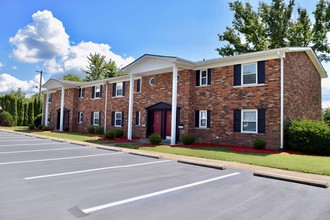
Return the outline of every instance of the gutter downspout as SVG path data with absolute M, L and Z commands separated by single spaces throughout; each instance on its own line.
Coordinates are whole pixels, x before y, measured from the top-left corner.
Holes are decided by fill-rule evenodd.
M 108 98 L 108 81 L 106 81 L 106 85 L 105 83 L 106 89 L 105 102 L 104 117 L 104 133 L 106 132 L 107 124 L 107 114 Z
M 283 61 L 285 54 L 278 52 L 278 54 L 280 58 L 280 66 L 281 64 L 280 71 L 280 149 L 281 151 L 284 147 L 284 59 Z

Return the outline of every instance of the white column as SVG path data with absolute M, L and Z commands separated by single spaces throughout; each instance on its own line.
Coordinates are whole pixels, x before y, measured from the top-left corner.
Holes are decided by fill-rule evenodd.
M 283 149 L 284 145 L 284 69 L 283 54 L 280 54 L 280 63 L 281 67 L 280 72 L 281 76 L 280 81 L 280 94 L 281 92 L 280 99 L 280 149 Z
M 108 98 L 108 83 L 107 81 L 105 85 L 106 87 L 105 103 L 104 118 L 104 132 L 106 132 L 107 124 L 107 114 Z
M 175 145 L 176 143 L 176 134 L 177 110 L 177 74 L 178 70 L 176 64 L 174 64 L 173 69 L 172 89 L 172 109 L 171 134 L 171 145 Z
M 129 99 L 129 103 L 128 120 L 128 130 L 127 134 L 128 140 L 132 140 L 132 132 L 133 110 L 134 87 L 134 79 L 132 73 L 130 76 L 130 82 Z
M 46 93 L 47 91 L 46 95 L 47 93 L 46 98 L 46 106 L 45 109 L 46 107 L 45 113 L 45 117 L 44 115 L 45 120 L 44 125 L 47 126 L 48 126 L 48 114 L 49 108 L 48 110 L 49 102 L 49 92 L 47 89 Z
M 64 97 L 65 93 L 64 86 L 62 86 L 61 97 L 61 103 L 60 118 L 60 131 L 63 131 L 63 126 L 64 110 Z

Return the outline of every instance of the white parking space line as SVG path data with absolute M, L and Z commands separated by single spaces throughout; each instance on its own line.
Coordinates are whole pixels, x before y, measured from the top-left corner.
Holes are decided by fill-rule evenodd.
M 12 140 L 14 139 L 3 140 L 1 141 L 10 142 L 21 142 L 26 141 L 24 142 L 29 141 L 41 141 L 46 139 L 39 139 L 41 138 L 37 139 L 32 138 L 26 139 L 20 138 L 18 139 Z
M 38 150 L 34 150 L 18 151 L 14 151 L 4 152 L 0 152 L 0 156 L 2 154 L 8 154 L 23 153 L 41 152 L 53 151 L 66 150 L 84 149 L 90 149 L 92 148 L 82 147 L 69 147 L 65 148 L 61 148 L 49 149 Z
M 32 160 L 20 161 L 6 162 L 0 163 L 0 165 L 9 165 L 14 164 L 31 163 L 39 162 L 54 161 L 62 160 L 77 159 L 93 157 L 107 156 L 112 155 L 123 154 L 123 152 L 117 152 L 115 153 L 98 154 L 88 155 L 81 156 L 67 157 L 58 158 L 44 159 Z
M 172 160 L 164 160 L 160 161 L 150 162 L 134 164 L 126 165 L 115 166 L 109 167 L 105 167 L 93 169 L 84 170 L 69 172 L 60 173 L 44 175 L 30 177 L 26 177 L 23 179 L 28 180 L 29 180 L 45 178 L 60 176 L 78 174 L 83 173 L 100 171 L 112 169 L 124 168 L 140 166 L 154 164 L 162 163 L 166 162 L 170 162 Z
M 119 201 L 98 206 L 93 207 L 81 210 L 83 212 L 86 214 L 104 209 L 124 204 L 144 199 L 151 197 L 157 196 L 163 194 L 169 193 L 175 191 L 184 189 L 204 184 L 215 181 L 233 176 L 241 174 L 238 172 L 234 172 L 236 173 L 233 173 L 209 179 L 202 181 L 197 182 L 176 187 L 148 194 L 135 197 L 132 198 Z
M 28 144 L 11 144 L 1 145 L 0 143 L 0 148 L 2 147 L 21 146 L 31 146 L 46 145 L 57 145 L 66 144 L 64 143 L 55 143 L 51 142 L 47 143 L 47 142 L 45 143 L 36 143 L 30 144 L 32 143 Z

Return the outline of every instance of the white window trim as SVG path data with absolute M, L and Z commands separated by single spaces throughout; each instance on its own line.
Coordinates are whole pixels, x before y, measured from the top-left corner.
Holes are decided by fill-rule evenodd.
M 258 133 L 258 109 L 242 109 L 241 112 L 241 133 L 245 133 L 256 134 Z M 255 112 L 256 116 L 256 131 L 243 131 L 243 113 L 245 112 Z
M 96 86 L 93 88 L 95 88 L 94 91 L 94 99 L 101 99 L 101 90 L 101 85 Z M 100 95 L 98 96 L 96 96 L 97 92 L 97 86 L 99 89 L 99 93 Z
M 78 123 L 83 123 L 83 112 L 79 112 L 79 118 Z
M 200 110 L 199 113 L 199 128 L 207 128 L 207 121 L 208 115 L 207 114 L 207 110 Z M 205 126 L 202 126 L 201 123 L 202 117 L 201 119 L 202 112 L 205 112 L 206 118 L 206 122 Z
M 51 103 L 53 96 L 52 98 L 52 93 L 49 93 L 48 99 L 48 103 Z
M 49 112 L 48 111 L 47 119 L 47 123 L 48 127 L 50 123 L 50 117 L 51 113 Z
M 117 127 L 122 127 L 122 112 L 115 112 L 115 119 L 114 126 Z M 117 114 L 120 114 L 121 118 L 120 116 L 120 125 L 117 125 L 116 123 L 117 119 L 116 115 L 117 117 Z
M 208 86 L 208 70 L 206 69 L 202 69 L 204 70 L 200 70 L 200 85 L 198 86 Z M 206 78 L 205 76 L 206 80 L 206 84 L 202 84 L 202 77 L 203 79 L 202 74 L 205 70 L 206 74 Z
M 100 112 L 93 112 L 93 125 L 95 126 L 99 126 L 100 124 L 100 117 L 99 116 Z M 96 117 L 97 118 L 99 122 L 97 125 L 95 122 Z M 95 116 L 98 115 L 98 117 Z
M 257 62 L 253 62 L 251 63 L 247 63 L 241 64 L 241 87 L 248 86 L 254 86 L 258 85 L 258 67 Z M 250 65 L 253 64 L 256 66 L 256 82 L 254 83 L 250 83 L 246 84 L 242 83 L 244 82 L 243 78 L 244 74 L 243 69 L 244 71 L 244 66 L 246 65 Z M 250 75 L 252 75 L 251 73 Z
M 140 91 L 136 93 L 141 93 L 142 91 L 142 79 L 138 79 L 140 80 Z
M 124 88 L 123 87 L 123 82 L 120 82 L 116 83 L 116 96 L 114 97 L 125 97 L 123 95 L 119 95 L 118 94 L 118 85 L 121 84 L 122 88 L 122 94 L 123 94 L 124 90 L 123 92 Z
M 140 126 L 141 124 L 141 111 L 138 111 L 138 122 L 137 126 Z
M 80 90 L 80 95 L 79 93 L 79 89 L 78 92 L 79 98 L 84 98 L 84 96 L 82 96 L 82 90 L 86 89 L 84 88 L 79 88 Z M 94 93 L 94 95 L 95 95 L 95 94 Z

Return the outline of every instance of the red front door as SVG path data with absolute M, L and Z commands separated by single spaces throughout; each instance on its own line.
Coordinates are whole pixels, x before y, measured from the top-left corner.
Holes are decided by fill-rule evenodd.
M 172 115 L 171 111 L 167 111 L 166 114 L 166 136 L 170 137 L 171 135 L 171 125 Z
M 161 111 L 155 111 L 154 114 L 153 132 L 161 135 Z

